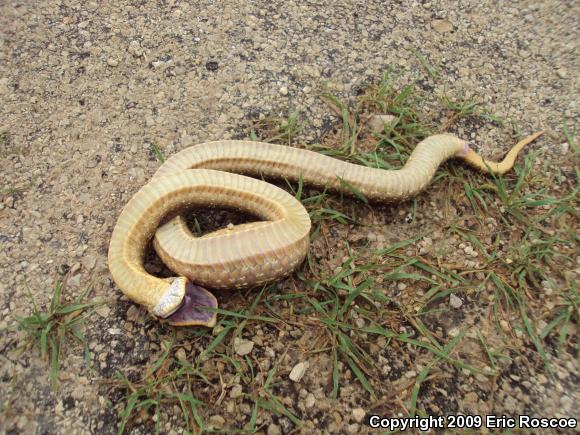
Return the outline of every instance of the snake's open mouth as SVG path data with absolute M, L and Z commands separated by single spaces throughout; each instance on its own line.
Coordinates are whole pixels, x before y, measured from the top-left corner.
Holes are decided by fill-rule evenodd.
M 204 307 L 217 308 L 218 304 L 214 295 L 204 288 L 196 285 L 188 281 L 186 284 L 185 295 L 179 308 L 172 314 L 164 319 L 171 325 L 180 326 L 202 326 L 213 327 L 216 322 L 216 312 L 205 310 Z

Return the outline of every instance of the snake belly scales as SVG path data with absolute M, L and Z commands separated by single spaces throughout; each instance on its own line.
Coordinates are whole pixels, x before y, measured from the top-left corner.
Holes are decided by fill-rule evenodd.
M 146 307 L 151 314 L 174 325 L 196 325 L 213 326 L 216 321 L 215 310 L 207 310 L 203 307 L 217 308 L 217 299 L 204 287 L 233 289 L 256 286 L 288 276 L 305 258 L 309 246 L 310 218 L 303 205 L 287 192 L 271 184 L 248 176 L 294 180 L 300 179 L 307 185 L 349 193 L 345 185 L 357 190 L 370 200 L 381 202 L 402 201 L 417 194 L 427 186 L 441 163 L 453 157 L 462 159 L 472 167 L 485 172 L 504 173 L 512 167 L 519 150 L 543 133 L 539 132 L 517 143 L 500 163 L 486 161 L 472 150 L 465 141 L 448 134 L 430 136 L 418 144 L 403 168 L 396 170 L 386 170 L 356 165 L 307 150 L 259 142 L 230 140 L 204 143 L 187 148 L 168 159 L 157 171 L 151 180 L 137 192 L 122 210 L 112 234 L 108 255 L 108 265 L 114 281 L 129 299 Z M 236 209 L 257 216 L 262 221 L 232 226 L 198 237 L 192 234 L 180 212 L 193 207 L 218 207 Z M 178 277 L 160 278 L 150 275 L 144 268 L 144 254 L 151 239 L 160 258 Z M 168 216 L 178 215 L 166 222 Z

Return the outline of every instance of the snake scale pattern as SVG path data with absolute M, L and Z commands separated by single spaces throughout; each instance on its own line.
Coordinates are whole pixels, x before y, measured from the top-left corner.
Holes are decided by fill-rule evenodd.
M 416 195 L 428 185 L 440 164 L 451 158 L 459 158 L 478 170 L 502 174 L 511 169 L 520 150 L 544 132 L 539 132 L 517 143 L 500 163 L 486 161 L 469 147 L 467 142 L 449 134 L 429 136 L 417 145 L 404 167 L 398 170 L 386 170 L 356 165 L 304 149 L 251 141 L 221 141 L 205 143 L 187 148 L 168 159 L 158 170 L 149 182 L 138 191 L 122 210 L 112 234 L 108 256 L 108 265 L 114 281 L 126 296 L 147 308 L 150 313 L 174 325 L 196 325 L 213 326 L 216 321 L 215 311 L 207 311 L 204 307 L 217 308 L 217 300 L 206 288 L 239 288 L 256 286 L 285 277 L 299 266 L 308 251 L 311 223 L 307 212 L 300 202 L 284 190 L 251 176 L 303 181 L 305 185 L 350 193 L 345 185 L 357 190 L 370 200 L 381 202 L 401 201 Z M 194 236 L 179 213 L 191 207 L 219 207 L 240 210 L 259 217 L 262 221 L 227 227 L 199 237 Z M 151 239 L 160 258 L 178 276 L 164 279 L 150 275 L 143 267 L 144 254 Z M 168 216 L 177 216 L 168 221 Z

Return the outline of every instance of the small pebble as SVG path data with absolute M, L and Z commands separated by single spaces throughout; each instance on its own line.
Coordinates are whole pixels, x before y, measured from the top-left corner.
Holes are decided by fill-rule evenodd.
M 104 318 L 108 317 L 111 311 L 110 307 L 107 305 L 102 305 L 94 310 L 100 316 Z
M 353 424 L 349 424 L 347 427 L 347 432 L 351 434 L 355 434 L 359 432 L 360 429 L 358 424 L 354 423 Z
M 301 362 L 297 364 L 296 364 L 291 371 L 289 377 L 292 381 L 297 382 L 301 380 L 305 373 L 309 365 L 308 362 Z
M 93 269 L 95 266 L 97 261 L 97 257 L 93 255 L 86 255 L 81 261 L 84 268 L 89 271 Z
M 127 311 L 127 315 L 126 316 L 127 320 L 132 321 L 130 322 L 135 322 L 142 318 L 142 313 L 139 308 L 135 304 L 131 305 Z
M 187 357 L 185 349 L 181 348 L 179 348 L 175 353 L 176 359 L 180 361 L 184 361 L 188 358 Z
M 138 57 L 142 56 L 143 52 L 139 42 L 135 40 L 134 40 L 130 42 L 128 50 L 134 57 Z
M 243 389 L 241 385 L 239 384 L 237 384 L 233 386 L 229 394 L 232 399 L 235 399 L 241 397 L 243 394 Z
M 463 305 L 463 303 L 462 299 L 458 297 L 454 294 L 450 294 L 450 298 L 449 302 L 451 307 L 454 308 L 458 309 L 459 308 Z
M 355 408 L 352 412 L 354 420 L 358 423 L 362 422 L 366 414 L 365 410 L 359 407 L 360 408 Z
M 252 352 L 254 345 L 253 341 L 238 338 L 234 338 L 234 349 L 237 355 L 242 356 L 248 355 L 248 354 Z
M 499 323 L 500 323 L 500 327 L 506 332 L 510 330 L 510 328 L 509 324 L 506 320 L 502 319 Z
M 456 337 L 458 336 L 460 332 L 459 328 L 453 328 L 449 330 L 448 333 L 450 337 Z
M 557 75 L 562 79 L 563 79 L 567 78 L 568 74 L 567 75 L 567 70 L 564 68 L 559 68 L 556 72 Z
M 225 424 L 225 419 L 220 415 L 214 415 L 209 418 L 209 425 L 216 429 L 222 429 Z
M 441 20 L 434 20 L 431 22 L 431 26 L 436 32 L 441 33 L 447 33 L 453 31 L 453 24 L 448 20 L 443 20 L 445 19 Z

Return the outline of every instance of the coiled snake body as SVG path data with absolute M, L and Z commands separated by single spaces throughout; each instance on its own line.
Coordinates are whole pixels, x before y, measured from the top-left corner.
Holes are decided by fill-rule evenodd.
M 222 141 L 206 143 L 187 148 L 168 159 L 158 170 L 150 182 L 138 191 L 122 210 L 112 234 L 108 256 L 109 269 L 115 282 L 127 297 L 145 307 L 154 315 L 176 325 L 215 325 L 215 312 L 207 311 L 202 307 L 217 307 L 217 301 L 211 293 L 199 285 L 212 288 L 233 288 L 250 287 L 278 279 L 292 272 L 304 260 L 309 244 L 310 219 L 307 212 L 299 201 L 279 187 L 244 175 L 303 180 L 305 184 L 338 190 L 350 185 L 370 200 L 383 201 L 403 200 L 416 194 L 426 187 L 440 164 L 449 158 L 458 157 L 479 170 L 504 173 L 512 167 L 518 152 L 543 132 L 539 132 L 525 139 L 514 146 L 501 163 L 487 162 L 469 148 L 467 142 L 450 135 L 433 135 L 418 144 L 404 167 L 399 170 L 383 170 L 356 165 L 303 149 L 250 141 Z M 178 216 L 160 226 L 167 216 L 195 206 L 219 206 L 237 209 L 258 216 L 262 221 L 234 226 L 199 237 L 193 236 L 182 217 Z M 173 278 L 163 279 L 152 276 L 142 267 L 146 246 L 152 238 L 155 249 L 165 264 L 180 276 Z

